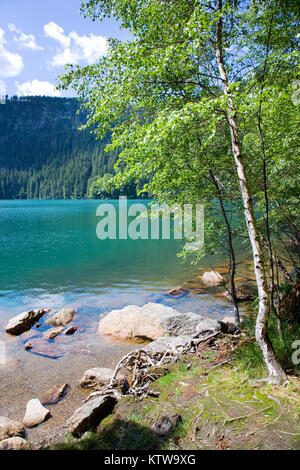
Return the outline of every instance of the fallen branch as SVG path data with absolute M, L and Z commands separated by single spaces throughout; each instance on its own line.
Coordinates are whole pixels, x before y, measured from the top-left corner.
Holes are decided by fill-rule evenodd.
M 273 405 L 272 405 L 265 407 L 265 408 L 249 414 L 240 416 L 227 419 L 224 420 L 224 424 L 238 420 L 243 419 L 254 416 L 263 412 L 273 407 Z
M 209 374 L 210 371 L 218 367 L 229 363 L 233 361 L 232 357 L 231 359 L 226 360 L 221 362 L 214 365 L 204 372 L 204 374 L 205 376 Z

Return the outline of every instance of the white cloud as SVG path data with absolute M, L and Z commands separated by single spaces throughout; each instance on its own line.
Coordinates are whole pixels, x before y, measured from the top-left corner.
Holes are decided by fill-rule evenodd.
M 34 79 L 35 80 L 25 82 L 20 85 L 16 80 L 15 84 L 17 88 L 17 94 L 21 96 L 60 96 L 60 91 L 55 89 L 54 85 L 47 81 L 41 81 Z
M 64 34 L 64 29 L 55 23 L 55 22 L 52 21 L 45 25 L 44 26 L 44 30 L 46 35 L 58 41 L 62 46 L 66 48 L 70 45 L 70 38 Z
M 0 44 L 4 44 L 6 42 L 4 38 L 4 30 L 0 28 Z
M 6 86 L 4 81 L 2 80 L 0 80 L 0 97 L 4 95 L 6 95 Z
M 54 56 L 51 62 L 51 65 L 56 66 L 63 66 L 68 63 L 72 63 L 77 64 L 79 59 L 78 55 L 73 51 L 72 52 L 70 48 L 65 48 L 63 51 Z
M 14 76 L 19 74 L 23 68 L 23 62 L 22 57 L 18 54 L 12 53 L 7 50 L 4 45 L 7 42 L 4 38 L 4 32 L 0 27 L 0 76 L 5 77 L 9 77 Z
M 74 31 L 69 34 L 71 40 L 72 38 L 74 43 L 75 49 L 79 50 L 78 54 L 90 64 L 94 62 L 101 56 L 105 54 L 107 50 L 107 39 L 102 36 L 96 36 L 92 34 L 88 36 L 84 35 L 85 36 L 80 36 Z
M 18 36 L 14 36 L 14 40 L 20 47 L 24 48 L 28 48 L 34 50 L 43 50 L 43 47 L 39 46 L 36 42 L 35 36 L 31 34 L 25 34 L 14 25 L 15 24 L 9 23 L 8 27 L 9 31 L 14 32 L 18 34 Z
M 98 58 L 106 53 L 107 49 L 107 39 L 102 36 L 96 36 L 93 34 L 80 36 L 76 31 L 72 31 L 67 35 L 65 35 L 63 28 L 52 21 L 44 26 L 44 30 L 47 36 L 48 36 L 59 42 L 61 47 L 52 59 L 51 64 L 53 66 L 62 66 L 68 63 L 78 64 L 80 61 L 84 61 L 90 64 L 94 63 Z

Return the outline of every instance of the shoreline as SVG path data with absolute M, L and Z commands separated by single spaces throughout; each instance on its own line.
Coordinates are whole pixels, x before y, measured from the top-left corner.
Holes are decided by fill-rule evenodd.
M 114 367 L 119 359 L 140 345 L 136 342 L 121 341 L 113 338 L 104 338 L 97 335 L 94 320 L 87 323 L 84 315 L 80 320 L 80 312 L 76 321 L 79 325 L 79 331 L 72 337 L 57 336 L 50 346 L 56 350 L 58 358 L 53 359 L 24 350 L 24 344 L 32 338 L 33 328 L 19 337 L 10 337 L 6 335 L 5 339 L 9 351 L 14 342 L 14 354 L 8 359 L 8 367 L 0 366 L 0 372 L 5 378 L 1 380 L 0 389 L 1 400 L 0 407 L 0 415 L 7 416 L 22 421 L 27 401 L 41 395 L 54 384 L 68 383 L 71 387 L 65 398 L 58 403 L 49 407 L 52 417 L 48 420 L 35 428 L 27 430 L 28 440 L 38 446 L 45 441 L 61 438 L 65 431 L 65 423 L 76 407 L 80 406 L 87 393 L 80 387 L 79 382 L 85 370 L 98 366 L 105 367 Z M 191 298 L 197 296 L 199 304 L 203 300 L 196 286 L 191 286 L 191 292 L 179 298 L 183 311 L 189 311 L 185 307 L 189 302 Z M 166 296 L 165 292 L 151 298 L 152 301 L 158 300 L 162 304 L 168 299 L 170 305 L 178 303 L 178 297 Z M 227 307 L 223 310 L 219 307 L 220 311 L 219 318 L 223 318 L 231 307 L 227 301 L 214 296 L 213 301 L 217 307 L 221 303 Z M 212 295 L 213 290 L 207 287 L 204 295 L 203 285 L 200 290 L 204 298 Z M 34 338 L 36 331 L 40 336 L 43 332 L 43 326 L 33 333 Z M 195 277 L 194 284 L 200 286 L 199 280 Z

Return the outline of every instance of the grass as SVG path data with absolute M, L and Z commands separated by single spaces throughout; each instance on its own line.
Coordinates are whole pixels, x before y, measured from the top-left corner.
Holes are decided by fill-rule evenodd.
M 51 446 L 56 449 L 100 450 L 183 449 L 300 449 L 300 379 L 295 376 L 290 376 L 290 383 L 287 387 L 275 386 L 265 383 L 257 383 L 257 379 L 267 376 L 258 345 L 252 339 L 254 331 L 254 323 L 250 320 L 243 325 L 243 339 L 239 341 L 229 336 L 216 340 L 215 348 L 203 347 L 199 352 L 199 357 L 188 355 L 169 369 L 168 373 L 154 381 L 151 387 L 160 393 L 159 398 L 148 398 L 141 400 L 130 397 L 123 397 L 116 407 L 115 412 L 103 420 L 96 433 L 87 433 L 79 440 L 66 435 L 65 442 Z M 275 319 L 272 319 L 271 336 L 276 353 L 286 367 L 294 369 L 294 374 L 298 373 L 291 361 L 291 345 L 294 339 L 299 339 L 299 330 L 286 324 L 284 330 L 285 346 L 278 336 Z M 166 436 L 158 436 L 152 429 L 153 423 L 160 422 L 165 415 L 171 417 L 178 414 L 182 417 L 177 424 Z M 235 347 L 234 360 L 227 364 L 211 369 L 214 364 L 222 362 L 232 355 L 232 346 Z

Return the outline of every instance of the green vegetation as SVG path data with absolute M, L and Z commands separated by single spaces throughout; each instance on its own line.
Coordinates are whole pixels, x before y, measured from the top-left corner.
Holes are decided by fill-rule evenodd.
M 275 356 L 268 329 L 270 313 L 276 312 L 279 335 L 283 296 L 279 286 L 284 278 L 291 286 L 295 283 L 289 274 L 290 267 L 300 268 L 300 215 L 299 210 L 300 182 L 298 169 L 299 151 L 299 31 L 300 15 L 299 2 L 266 0 L 207 0 L 201 1 L 136 0 L 87 0 L 82 2 L 82 12 L 94 20 L 112 16 L 133 34 L 127 42 L 110 39 L 107 55 L 96 64 L 84 67 L 70 65 L 61 80 L 61 88 L 73 87 L 82 99 L 82 107 L 90 112 L 86 127 L 90 127 L 101 137 L 112 131 L 112 141 L 107 148 L 111 150 L 121 149 L 110 186 L 106 180 L 105 187 L 113 186 L 120 189 L 129 181 L 144 179 L 143 189 L 163 203 L 206 203 L 205 229 L 206 239 L 205 249 L 219 246 L 221 235 L 226 234 L 230 266 L 230 288 L 237 324 L 239 319 L 234 278 L 235 272 L 234 237 L 248 238 L 251 245 L 258 293 L 258 312 L 255 334 L 266 363 L 270 380 L 282 383 L 286 378 L 285 372 Z M 222 223 L 214 217 L 212 202 L 218 199 L 223 218 Z M 235 231 L 232 225 L 232 217 L 243 213 L 244 220 Z M 204 254 L 202 249 L 191 254 L 197 260 Z
M 216 341 L 213 349 L 207 346 L 199 351 L 199 357 L 189 355 L 182 358 L 180 362 L 172 366 L 165 375 L 153 382 L 151 389 L 161 392 L 159 398 L 136 399 L 132 397 L 122 398 L 113 414 L 104 419 L 96 432 L 85 433 L 79 440 L 68 435 L 63 443 L 51 446 L 56 449 L 100 450 L 173 449 L 298 449 L 300 444 L 299 421 L 300 416 L 299 379 L 294 375 L 290 376 L 290 384 L 285 388 L 272 385 L 258 379 L 263 378 L 266 372 L 261 352 L 253 337 L 254 321 L 247 321 L 243 326 L 243 336 L 241 340 L 225 337 Z M 177 415 L 181 417 L 169 432 L 162 436 L 153 431 L 153 424 L 161 422 L 163 418 Z M 300 331 L 291 332 L 288 327 L 286 333 L 292 341 Z M 283 359 L 288 362 L 290 357 L 287 351 Z M 276 354 L 281 346 L 275 344 Z M 232 346 L 236 351 L 231 354 Z M 225 360 L 230 361 L 222 365 Z
M 103 139 L 98 140 L 88 131 L 79 129 L 86 119 L 86 113 L 82 112 L 78 114 L 79 104 L 77 99 L 72 99 L 41 97 L 27 97 L 21 98 L 13 97 L 0 107 L 0 199 L 35 199 L 58 198 L 63 199 L 91 197 L 95 198 L 102 197 L 97 191 L 99 178 L 108 173 L 113 173 L 118 154 L 117 150 L 106 152 L 105 148 L 110 141 L 108 133 Z M 125 187 L 127 197 L 136 197 L 136 185 L 132 183 Z M 117 190 L 110 197 L 118 197 L 121 192 Z

